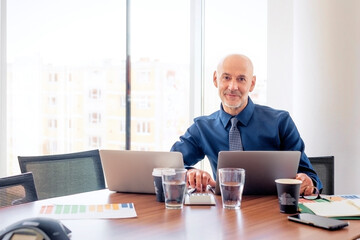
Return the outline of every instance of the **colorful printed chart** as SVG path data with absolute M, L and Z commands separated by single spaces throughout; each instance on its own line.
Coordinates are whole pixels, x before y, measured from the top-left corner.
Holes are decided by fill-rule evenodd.
M 116 204 L 104 204 L 82 205 L 70 205 L 72 204 L 62 205 L 57 204 L 49 205 L 42 205 L 39 212 L 39 216 L 52 218 L 59 219 L 89 219 L 114 218 L 132 218 L 137 216 L 133 203 L 118 203 Z

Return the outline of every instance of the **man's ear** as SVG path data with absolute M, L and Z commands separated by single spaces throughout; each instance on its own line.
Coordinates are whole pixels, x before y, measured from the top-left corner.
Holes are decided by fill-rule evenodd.
M 217 73 L 218 72 L 214 71 L 213 78 L 213 82 L 216 88 L 218 88 L 217 77 Z
M 250 85 L 250 90 L 248 91 L 252 92 L 254 90 L 256 83 L 256 78 L 255 74 L 252 78 L 251 87 Z

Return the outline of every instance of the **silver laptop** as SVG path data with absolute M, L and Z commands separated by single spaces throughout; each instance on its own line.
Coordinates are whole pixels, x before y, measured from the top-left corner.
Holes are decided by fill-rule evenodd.
M 146 193 L 155 194 L 154 183 L 152 175 L 153 168 L 184 168 L 182 153 L 178 152 L 166 152 L 144 151 L 116 150 L 100 150 L 100 156 L 108 189 L 114 191 L 120 192 L 141 193 Z
M 217 169 L 224 168 L 245 168 L 245 183 L 243 193 L 245 195 L 277 195 L 276 185 L 274 180 L 278 178 L 295 178 L 297 173 L 301 153 L 298 151 L 220 151 L 218 155 L 218 164 Z M 219 179 L 217 174 L 215 193 L 220 195 Z

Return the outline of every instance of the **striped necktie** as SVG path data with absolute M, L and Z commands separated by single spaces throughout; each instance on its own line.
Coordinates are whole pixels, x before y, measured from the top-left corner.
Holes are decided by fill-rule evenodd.
M 231 128 L 229 132 L 229 150 L 232 151 L 241 151 L 243 150 L 240 133 L 237 127 L 237 125 L 238 121 L 236 117 L 232 117 L 234 118 L 231 118 Z

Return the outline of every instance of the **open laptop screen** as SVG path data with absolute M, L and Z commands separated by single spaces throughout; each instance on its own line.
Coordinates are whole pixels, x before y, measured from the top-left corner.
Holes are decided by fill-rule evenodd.
M 127 150 L 101 150 L 99 151 L 105 176 L 106 183 L 109 190 L 120 192 L 145 193 L 155 194 L 154 182 L 153 179 L 152 172 L 154 168 L 184 168 L 182 154 L 179 152 L 134 151 Z
M 245 168 L 245 182 L 243 194 L 246 195 L 277 195 L 276 188 L 275 179 L 282 178 L 295 178 L 297 173 L 301 153 L 298 151 L 221 151 L 218 155 L 218 164 L 217 169 L 224 168 Z M 215 193 L 220 195 L 219 180 L 217 176 L 216 182 Z

